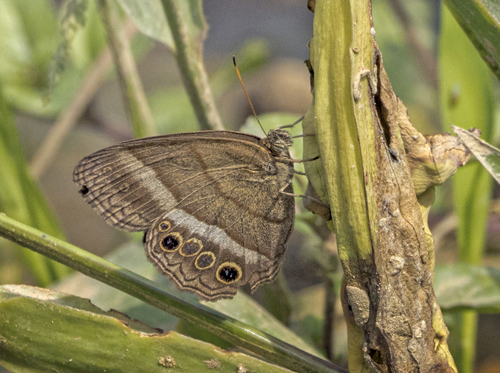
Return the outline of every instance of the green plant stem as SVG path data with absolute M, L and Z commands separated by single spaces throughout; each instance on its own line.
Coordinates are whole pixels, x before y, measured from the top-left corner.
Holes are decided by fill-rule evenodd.
M 123 31 L 125 27 L 119 30 L 119 23 L 117 19 L 116 9 L 106 0 L 99 0 L 97 3 L 102 21 L 105 27 L 108 43 L 110 49 L 114 60 L 126 111 L 133 128 L 134 134 L 137 138 L 156 135 L 156 129 L 154 125 L 152 115 L 149 107 L 147 101 L 143 86 L 138 74 L 137 68 L 131 50 L 129 40 Z M 133 22 L 129 19 L 127 19 L 128 24 Z
M 217 335 L 230 343 L 240 346 L 262 356 L 275 363 L 298 372 L 346 372 L 345 370 L 330 363 L 322 360 L 256 329 L 201 305 L 197 305 L 173 296 L 157 287 L 155 283 L 68 243 L 47 235 L 42 232 L 11 219 L 4 214 L 0 214 L 0 235 L 19 244 L 70 267 L 86 275 L 124 292 L 160 309 L 205 329 Z
M 458 360 L 463 368 L 464 368 L 462 372 L 474 372 L 474 364 L 476 348 L 477 330 L 478 313 L 474 310 L 469 310 L 467 311 L 462 311 L 460 315 L 461 322 L 460 329 L 461 350 L 464 352 Z
M 201 40 L 197 46 L 188 33 L 188 27 L 184 22 L 179 9 L 178 0 L 162 0 L 164 10 L 174 41 L 176 48 L 176 57 L 184 85 L 189 96 L 200 126 L 201 130 L 220 130 L 224 129 L 215 105 L 215 102 L 208 83 L 207 74 L 203 63 L 201 50 L 202 50 Z M 204 35 L 199 38 L 203 40 Z

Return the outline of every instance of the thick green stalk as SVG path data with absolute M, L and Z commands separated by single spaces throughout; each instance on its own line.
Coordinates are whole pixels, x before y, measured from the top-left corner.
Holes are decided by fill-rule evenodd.
M 314 76 L 314 102 L 304 121 L 304 133 L 316 133 L 317 147 L 310 136 L 305 151 L 307 157 L 319 154 L 320 160 L 306 167 L 309 178 L 320 197 L 329 202 L 338 245 L 339 255 L 344 271 L 344 283 L 341 296 L 348 329 L 348 359 L 350 372 L 357 373 L 376 371 L 401 372 L 430 372 L 439 367 L 444 372 L 454 371 L 454 364 L 446 343 L 447 333 L 432 287 L 433 253 L 428 246 L 423 219 L 412 178 L 412 172 L 434 155 L 424 137 L 412 127 L 405 107 L 393 91 L 383 65 L 381 55 L 374 40 L 375 31 L 371 17 L 371 2 L 366 0 L 338 1 L 317 0 L 315 8 L 314 35 L 311 44 L 310 61 Z M 423 154 L 427 155 L 424 160 L 417 157 Z M 424 173 L 421 177 L 432 179 Z

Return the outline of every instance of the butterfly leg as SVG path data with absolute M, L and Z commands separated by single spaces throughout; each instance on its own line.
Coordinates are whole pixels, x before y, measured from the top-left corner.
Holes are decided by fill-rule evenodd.
M 304 116 L 298 119 L 298 120 L 291 124 L 285 125 L 278 127 L 280 129 L 288 128 L 292 128 L 297 124 L 303 121 L 304 120 Z M 292 136 L 292 139 L 298 138 L 305 137 L 315 136 L 315 134 L 300 134 L 302 135 L 298 135 Z
M 292 136 L 292 139 L 298 138 L 309 137 L 315 136 L 315 134 L 300 134 L 302 135 L 298 135 Z
M 319 154 L 318 156 L 311 158 L 300 160 L 292 160 L 297 163 L 302 163 L 307 162 L 314 161 L 320 158 Z
M 285 190 L 291 182 L 281 188 L 279 192 L 285 195 L 293 197 L 304 198 L 309 199 L 326 207 L 329 207 L 329 205 L 320 200 L 310 196 L 305 195 L 301 195 L 293 193 L 285 192 Z
M 281 162 L 285 162 L 302 163 L 307 162 L 314 161 L 320 158 L 320 156 L 316 156 L 316 157 L 300 160 L 288 158 L 278 158 L 280 157 L 274 158 L 278 161 Z
M 302 117 L 298 119 L 298 120 L 291 124 L 280 126 L 279 129 L 288 128 L 292 128 L 297 124 L 303 121 L 304 120 L 304 116 L 302 116 Z

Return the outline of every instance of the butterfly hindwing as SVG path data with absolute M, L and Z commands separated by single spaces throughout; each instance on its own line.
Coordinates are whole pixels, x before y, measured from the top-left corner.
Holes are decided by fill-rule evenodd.
M 220 228 L 213 226 L 207 226 L 199 222 L 195 226 L 191 217 L 181 210 L 174 210 L 157 220 L 151 229 L 146 235 L 145 244 L 146 254 L 149 260 L 164 274 L 171 278 L 181 289 L 196 293 L 209 300 L 215 300 L 225 298 L 232 298 L 236 293 L 238 287 L 248 283 L 254 288 L 263 282 L 272 280 L 277 272 L 283 252 L 277 257 L 270 258 L 241 246 L 229 238 Z

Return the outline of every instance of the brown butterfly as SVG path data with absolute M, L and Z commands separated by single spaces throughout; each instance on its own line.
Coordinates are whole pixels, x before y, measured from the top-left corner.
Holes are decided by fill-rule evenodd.
M 74 169 L 74 181 L 80 185 L 83 197 L 109 224 L 130 231 L 145 231 L 144 242 L 147 256 L 160 272 L 172 279 L 180 289 L 195 293 L 209 301 L 235 297 L 238 287 L 248 283 L 252 290 L 274 278 L 278 272 L 294 222 L 294 201 L 291 181 L 294 173 L 293 164 L 289 152 L 292 141 L 288 132 L 276 128 L 263 139 L 252 135 L 228 131 L 210 131 L 176 134 L 132 140 L 100 150 L 82 159 Z

